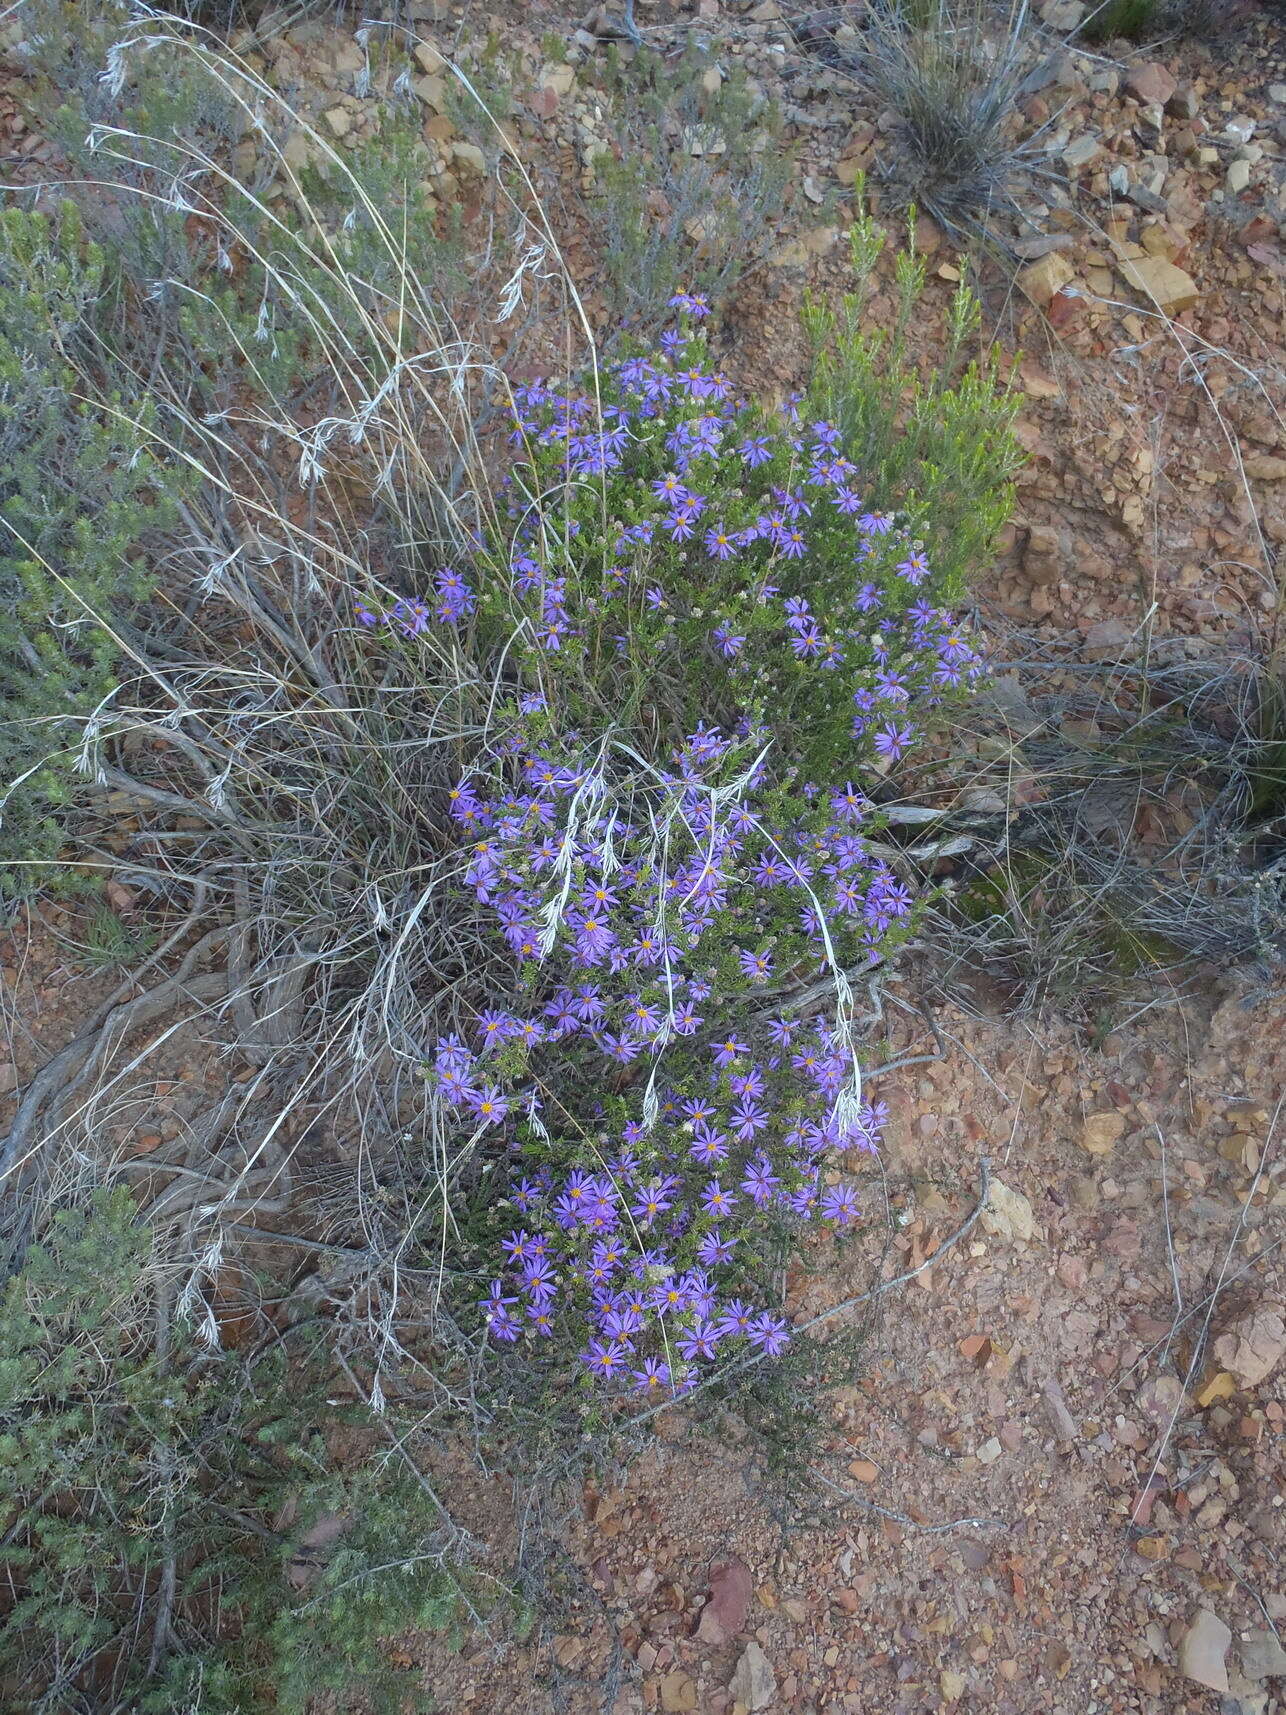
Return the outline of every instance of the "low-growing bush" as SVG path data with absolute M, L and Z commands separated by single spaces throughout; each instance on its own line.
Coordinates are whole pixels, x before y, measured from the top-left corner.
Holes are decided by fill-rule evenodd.
M 391 1668 L 379 1640 L 401 1630 L 458 1627 L 479 1597 L 458 1563 L 458 1538 L 405 1458 L 391 1451 L 364 1408 L 328 1402 L 328 1364 L 316 1329 L 296 1328 L 290 1355 L 272 1339 L 259 1351 L 220 1353 L 199 1335 L 211 1312 L 200 1294 L 188 1311 L 127 1191 L 99 1192 L 56 1215 L 44 1243 L 32 1246 L 0 1296 L 0 1688 L 6 1706 L 51 1715 L 69 1710 L 247 1715 L 254 1711 L 301 1711 L 328 1687 L 360 1692 L 400 1711 L 414 1682 Z
M 772 247 L 790 183 L 790 155 L 778 113 L 762 95 L 752 95 L 740 66 L 723 67 L 695 50 L 676 61 L 641 48 L 626 65 L 609 51 L 604 78 L 604 141 L 591 163 L 590 213 L 600 231 L 596 282 L 618 325 L 604 331 L 609 344 L 625 332 L 643 336 L 657 331 L 667 302 L 681 286 L 720 306 Z
M 176 517 L 174 477 L 139 436 L 134 420 L 151 425 L 155 409 L 115 388 L 100 346 L 100 300 L 111 288 L 111 272 L 102 250 L 86 241 L 73 206 L 55 219 L 11 207 L 0 213 L 0 704 L 0 893 L 22 893 L 47 882 L 62 835 L 58 815 L 71 796 L 83 723 L 116 683 L 123 644 L 115 628 L 155 585 L 145 546 Z

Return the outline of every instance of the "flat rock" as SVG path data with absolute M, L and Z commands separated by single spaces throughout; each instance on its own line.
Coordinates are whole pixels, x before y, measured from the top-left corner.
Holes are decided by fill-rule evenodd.
M 1237 1319 L 1214 1342 L 1214 1356 L 1223 1369 L 1231 1373 L 1242 1387 L 1255 1387 L 1276 1370 L 1286 1352 L 1286 1308 L 1279 1304 L 1265 1303 Z
M 1093 1155 L 1105 1155 L 1113 1149 L 1125 1132 L 1126 1124 L 1124 1117 L 1116 1111 L 1109 1110 L 1092 1114 L 1084 1122 L 1081 1134 L 1081 1147 Z
M 1151 60 L 1133 68 L 1126 75 L 1125 88 L 1145 106 L 1165 106 L 1177 90 L 1177 81 L 1167 68 L 1158 62 Z
M 1165 258 L 1145 256 L 1125 261 L 1121 265 L 1121 271 L 1127 283 L 1135 289 L 1145 294 L 1164 312 L 1174 314 L 1190 308 L 1199 300 L 1198 286 L 1185 271 Z
M 759 1643 L 752 1641 L 746 1647 L 738 1663 L 728 1688 L 734 1700 L 741 1703 L 752 1712 L 762 1711 L 770 1706 L 776 1694 L 776 1681 L 773 1669 Z
M 1029 1241 L 1035 1236 L 1035 1224 L 1032 1205 L 1026 1196 L 993 1177 L 990 1184 L 987 1202 L 981 1214 L 981 1223 L 984 1229 L 993 1235 L 1013 1240 Z
M 702 1611 L 695 1635 L 702 1641 L 717 1647 L 726 1643 L 745 1628 L 747 1614 L 753 1590 L 751 1574 L 744 1562 L 735 1557 L 726 1561 L 714 1563 L 710 1571 L 710 1595 Z
M 1074 278 L 1074 270 L 1063 254 L 1051 252 L 1021 270 L 1016 277 L 1019 288 L 1039 309 L 1046 309 L 1056 294 Z
M 668 1715 L 689 1715 L 697 1709 L 697 1686 L 690 1675 L 679 1670 L 666 1673 L 661 1679 L 659 1688 L 661 1709 Z
M 1222 1620 L 1208 1609 L 1200 1609 L 1187 1630 L 1179 1647 L 1179 1670 L 1186 1677 L 1215 1691 L 1226 1693 L 1229 1689 L 1226 1662 L 1232 1634 Z
M 1247 1679 L 1257 1681 L 1271 1677 L 1286 1677 L 1286 1651 L 1273 1633 L 1266 1629 L 1257 1629 L 1238 1642 L 1238 1650 L 1242 1672 Z

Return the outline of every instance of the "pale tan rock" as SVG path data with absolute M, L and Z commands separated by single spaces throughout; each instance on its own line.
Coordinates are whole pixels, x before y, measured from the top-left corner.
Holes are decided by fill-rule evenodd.
M 1220 1692 L 1228 1692 L 1226 1657 L 1231 1641 L 1231 1633 L 1228 1627 L 1208 1609 L 1200 1609 L 1179 1646 L 1179 1671 L 1186 1677 L 1210 1689 Z
M 1148 296 L 1164 312 L 1174 314 L 1192 307 L 1199 299 L 1199 288 L 1189 275 L 1175 264 L 1163 258 L 1144 256 L 1123 261 L 1121 265 L 1122 275 L 1130 286 Z
M 1058 252 L 1051 252 L 1021 270 L 1017 276 L 1017 284 L 1026 296 L 1042 310 L 1046 309 L 1055 295 L 1074 278 L 1074 270 L 1064 255 Z
M 576 80 L 576 72 L 574 67 L 568 64 L 551 62 L 542 69 L 539 80 L 542 87 L 551 89 L 561 98 L 569 94 Z
M 414 80 L 412 87 L 414 94 L 431 112 L 441 112 L 446 98 L 446 78 L 440 75 L 425 75 Z
M 426 42 L 418 42 L 413 49 L 413 55 L 422 72 L 431 75 L 436 75 L 445 71 L 447 64 L 445 57 L 431 44 Z
M 1105 1155 L 1113 1149 L 1124 1133 L 1126 1126 L 1125 1117 L 1114 1111 L 1105 1111 L 1090 1115 L 1084 1122 L 1080 1139 L 1082 1148 L 1092 1155 Z
M 1286 479 L 1286 457 L 1266 454 L 1245 456 L 1243 463 L 1246 474 L 1254 480 L 1273 482 Z
M 482 149 L 476 145 L 465 142 L 455 142 L 452 147 L 452 158 L 457 168 L 466 173 L 480 176 L 486 173 L 486 161 Z
M 1035 1221 L 1031 1202 L 1023 1193 L 1013 1190 L 998 1179 L 992 1178 L 987 1201 L 981 1216 L 981 1223 L 985 1231 L 999 1237 L 1026 1242 L 1035 1236 Z
M 772 1667 L 760 1645 L 753 1641 L 748 1644 L 739 1661 L 729 1686 L 733 1698 L 752 1712 L 769 1709 L 776 1695 L 776 1680 Z
M 1244 1387 L 1256 1387 L 1273 1373 L 1286 1355 L 1286 1308 L 1279 1304 L 1264 1303 L 1237 1319 L 1214 1343 L 1215 1360 Z

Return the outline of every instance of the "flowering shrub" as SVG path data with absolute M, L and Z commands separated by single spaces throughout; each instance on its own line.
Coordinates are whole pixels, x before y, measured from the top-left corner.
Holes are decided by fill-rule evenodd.
M 433 1079 L 458 1147 L 497 1130 L 511 1140 L 520 1175 L 511 1195 L 517 1222 L 502 1244 L 509 1276 L 495 1280 L 482 1304 L 492 1338 L 504 1342 L 574 1333 L 586 1368 L 648 1394 L 693 1386 L 705 1362 L 741 1343 L 775 1356 L 789 1338 L 783 1318 L 751 1297 L 768 1225 L 821 1219 L 847 1227 L 859 1217 L 855 1188 L 824 1182 L 830 1152 L 876 1148 L 880 1114 L 862 1101 L 845 968 L 877 960 L 910 915 L 911 896 L 862 839 L 868 804 L 851 784 L 826 795 L 773 792 L 763 749 L 701 728 L 676 749 L 670 768 L 644 766 L 627 745 L 607 743 L 557 752 L 524 744 L 529 720 L 518 710 L 506 742 L 519 789 L 467 779 L 454 794 L 451 814 L 472 842 L 467 882 L 531 979 L 520 1010 L 483 1010 L 469 1042 L 450 1034 L 435 1045 Z
M 672 743 L 706 719 L 731 730 L 770 719 L 775 731 L 793 731 L 799 759 L 818 771 L 890 763 L 914 742 L 913 707 L 938 703 L 978 671 L 975 649 L 934 605 L 939 586 L 908 512 L 873 512 L 864 498 L 865 477 L 845 455 L 839 430 L 828 420 L 806 421 L 797 399 L 773 414 L 734 400 L 728 379 L 706 363 L 702 298 L 680 293 L 681 325 L 662 336 L 659 349 L 623 360 L 604 378 L 598 399 L 537 384 L 518 389 L 515 440 L 522 449 L 511 502 L 518 529 L 511 578 L 494 583 L 481 604 L 495 621 L 511 626 L 515 597 L 528 622 L 523 635 L 528 673 L 539 684 L 550 676 L 540 657 L 559 656 L 562 685 L 581 687 L 563 703 L 573 724 L 600 718 L 603 685 L 614 713 L 660 729 Z M 454 622 L 464 615 L 449 606 L 441 616 Z
M 564 1352 L 571 1339 L 583 1368 L 614 1388 L 649 1396 L 688 1391 L 725 1355 L 781 1352 L 790 1331 L 763 1293 L 775 1253 L 814 1220 L 846 1228 L 859 1221 L 858 1189 L 836 1177 L 835 1158 L 877 1149 L 881 1111 L 864 1101 L 852 1022 L 851 976 L 881 962 L 909 932 L 914 899 L 870 842 L 883 823 L 866 793 L 983 669 L 975 646 L 934 599 L 941 586 L 915 528 L 915 508 L 873 511 L 839 428 L 794 398 L 775 414 L 734 400 L 728 379 L 706 362 L 702 297 L 678 293 L 679 326 L 600 377 L 595 395 L 531 383 L 516 391 L 510 542 L 498 564 L 483 553 L 468 574 L 443 566 L 423 598 L 360 604 L 358 621 L 410 641 L 432 629 L 454 635 L 463 654 L 503 662 L 483 759 L 450 793 L 450 815 L 467 847 L 465 884 L 518 965 L 513 992 L 434 1045 L 429 1077 L 451 1154 L 502 1144 L 512 1170 L 502 1267 L 480 1304 L 491 1340 Z

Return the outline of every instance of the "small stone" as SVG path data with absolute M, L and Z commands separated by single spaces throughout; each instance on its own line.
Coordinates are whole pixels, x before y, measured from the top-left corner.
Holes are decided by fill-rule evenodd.
M 726 1561 L 713 1563 L 710 1570 L 710 1595 L 702 1611 L 696 1632 L 698 1639 L 716 1647 L 723 1645 L 744 1629 L 753 1589 L 750 1571 L 743 1561 L 734 1557 Z
M 878 1466 L 871 1460 L 856 1460 L 849 1463 L 848 1468 L 849 1475 L 856 1481 L 866 1484 L 873 1484 L 878 1478 Z
M 1173 314 L 1191 308 L 1198 300 L 1199 292 L 1195 283 L 1187 273 L 1175 264 L 1163 258 L 1146 256 L 1121 263 L 1122 275 L 1130 286 L 1146 294 L 1163 312 Z
M 565 63 L 550 63 L 543 68 L 538 81 L 542 87 L 551 89 L 561 98 L 569 94 L 575 82 L 576 72 L 575 67 Z
M 1230 193 L 1236 195 L 1248 188 L 1251 176 L 1251 162 L 1243 159 L 1235 159 L 1229 164 L 1225 179 L 1226 187 Z
M 739 1661 L 729 1686 L 732 1697 L 753 1713 L 767 1709 L 776 1695 L 776 1681 L 773 1669 L 759 1644 L 753 1641 L 748 1644 Z
M 940 1674 L 940 1687 L 943 1701 L 949 1704 L 958 1702 L 964 1694 L 967 1682 L 964 1675 L 956 1671 L 944 1669 Z
M 1031 1202 L 1025 1195 L 1010 1188 L 994 1177 L 990 1184 L 987 1203 L 982 1211 L 981 1223 L 985 1231 L 995 1236 L 1028 1243 L 1035 1236 L 1035 1223 Z
M 1019 239 L 1014 242 L 1013 247 L 1014 253 L 1019 259 L 1033 261 L 1044 257 L 1052 253 L 1071 250 L 1076 242 L 1070 233 L 1047 233 Z
M 1102 145 L 1098 138 L 1086 133 L 1072 142 L 1062 151 L 1062 160 L 1069 171 L 1075 171 L 1093 162 L 1102 152 Z
M 1019 378 L 1025 392 L 1031 397 L 1038 399 L 1049 399 L 1061 397 L 1063 390 L 1061 384 L 1046 373 L 1033 360 L 1027 359 L 1019 365 Z M 1034 526 L 1029 535 L 1027 553 L 1054 554 L 1063 551 L 1059 532 Z M 1039 535 L 1044 544 L 1039 549 L 1033 545 Z
M 475 144 L 457 142 L 452 145 L 452 157 L 457 167 L 465 172 L 480 176 L 486 173 L 486 161 L 482 149 Z
M 352 127 L 353 121 L 351 114 L 342 106 L 335 106 L 325 112 L 324 117 L 332 133 L 337 139 L 341 139 L 348 134 Z
M 1056 294 L 1074 278 L 1074 270 L 1064 256 L 1057 252 L 1051 252 L 1021 270 L 1017 276 L 1017 284 L 1027 297 L 1042 310 L 1047 308 Z
M 780 7 L 776 0 L 760 0 L 759 4 L 755 5 L 749 13 L 749 17 L 752 22 L 764 23 L 780 21 L 782 15 Z
M 1225 1693 L 1229 1690 L 1226 1666 L 1226 1655 L 1231 1642 L 1231 1631 L 1211 1610 L 1201 1608 L 1187 1630 L 1179 1647 L 1179 1670 L 1186 1677 L 1215 1691 Z
M 1253 454 L 1244 458 L 1243 466 L 1248 476 L 1256 480 L 1271 482 L 1286 480 L 1286 458 L 1267 454 L 1261 455 Z
M 1214 1355 L 1219 1364 L 1234 1376 L 1242 1387 L 1254 1387 L 1268 1378 L 1286 1356 L 1286 1308 L 1279 1304 L 1264 1303 L 1237 1319 L 1214 1342 Z
M 1247 1679 L 1256 1681 L 1271 1677 L 1286 1677 L 1286 1651 L 1273 1633 L 1265 1629 L 1251 1631 L 1238 1645 L 1242 1671 Z
M 665 1674 L 660 1681 L 660 1706 L 665 1715 L 688 1715 L 697 1709 L 697 1685 L 689 1674 L 677 1670 Z
M 413 56 L 421 71 L 430 75 L 436 75 L 445 71 L 447 64 L 445 57 L 431 44 L 426 42 L 418 42 L 413 50 Z
M 1003 1450 L 1000 1440 L 992 1436 L 978 1447 L 976 1455 L 981 1465 L 988 1466 L 1000 1458 Z
M 1269 99 L 1277 105 L 1286 105 L 1286 83 L 1273 83 L 1268 86 L 1267 94 Z
M 443 108 L 446 96 L 446 78 L 440 75 L 425 75 L 414 80 L 411 86 L 415 95 L 431 112 L 440 112 Z
M 1082 1148 L 1092 1155 L 1105 1155 L 1113 1149 L 1124 1133 L 1126 1126 L 1125 1118 L 1114 1110 L 1091 1114 L 1084 1122 L 1080 1139 Z
M 11 1062 L 0 1062 L 0 1096 L 7 1095 L 17 1088 L 18 1080 L 16 1067 Z
M 1134 636 L 1132 628 L 1120 619 L 1110 618 L 1090 626 L 1085 636 L 1083 651 L 1088 660 L 1099 661 L 1118 655 L 1132 643 Z
M 1177 81 L 1167 69 L 1158 62 L 1153 61 L 1137 66 L 1126 74 L 1125 88 L 1145 106 L 1164 106 L 1176 92 Z
M 1191 84 L 1184 84 L 1179 86 L 1165 104 L 1166 111 L 1170 116 L 1184 120 L 1190 120 L 1198 116 L 1200 108 L 1199 98 Z

